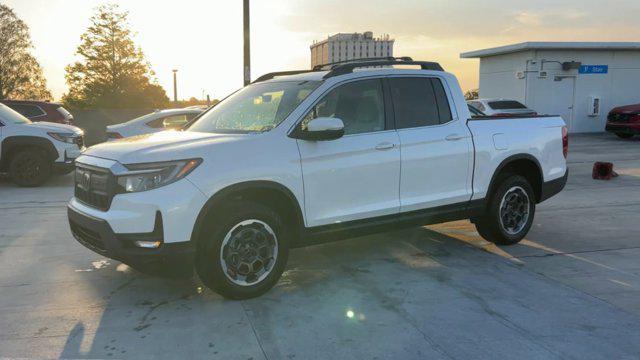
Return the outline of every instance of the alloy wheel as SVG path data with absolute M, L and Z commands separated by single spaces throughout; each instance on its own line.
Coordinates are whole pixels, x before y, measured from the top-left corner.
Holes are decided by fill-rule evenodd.
M 273 269 L 277 259 L 278 249 L 278 242 L 276 234 L 268 224 L 260 220 L 254 219 L 243 221 L 237 224 L 230 229 L 225 236 L 221 244 L 220 259 L 223 271 L 228 279 L 237 285 L 246 286 L 250 286 L 258 283 L 267 277 Z
M 521 232 L 526 226 L 529 219 L 530 209 L 530 200 L 525 190 L 519 186 L 513 186 L 504 195 L 500 204 L 499 216 L 502 229 L 509 235 L 515 235 Z

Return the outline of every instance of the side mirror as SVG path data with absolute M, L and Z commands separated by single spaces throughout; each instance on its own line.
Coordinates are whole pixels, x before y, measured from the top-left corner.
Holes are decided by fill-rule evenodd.
M 296 137 L 300 139 L 314 141 L 334 140 L 344 136 L 344 124 L 342 120 L 338 118 L 326 117 L 319 117 L 309 121 L 305 129 L 300 129 Z

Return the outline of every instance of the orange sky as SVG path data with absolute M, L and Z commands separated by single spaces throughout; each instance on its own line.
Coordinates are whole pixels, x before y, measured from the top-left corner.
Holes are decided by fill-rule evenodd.
M 406 0 L 402 1 L 360 0 L 355 1 L 333 0 L 253 0 L 252 5 L 252 78 L 270 71 L 309 68 L 309 46 L 313 40 L 320 40 L 333 33 L 373 31 L 375 35 L 387 33 L 396 39 L 394 50 L 395 56 L 410 56 L 415 59 L 439 61 L 446 70 L 458 75 L 464 90 L 477 87 L 478 61 L 458 59 L 461 52 L 525 41 L 640 41 L 639 13 L 640 0 L 609 0 L 605 7 L 600 0 L 538 1 Z M 150 61 L 160 83 L 172 97 L 172 68 L 178 68 L 178 94 L 180 98 L 199 97 L 208 93 L 214 98 L 221 98 L 242 85 L 242 9 L 240 0 L 210 1 L 183 0 L 176 2 L 141 0 L 113 1 L 129 12 L 131 28 L 137 33 L 135 40 Z M 65 92 L 64 67 L 74 60 L 74 52 L 95 8 L 105 1 L 93 0 L 3 0 L 30 26 L 35 55 L 43 67 L 50 88 L 57 100 Z

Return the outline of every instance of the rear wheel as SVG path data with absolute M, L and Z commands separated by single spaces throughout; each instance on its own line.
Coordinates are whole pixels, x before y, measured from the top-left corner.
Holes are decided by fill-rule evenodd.
M 37 149 L 24 149 L 26 150 L 21 150 L 12 157 L 9 164 L 9 175 L 14 183 L 20 186 L 31 187 L 42 185 L 49 177 L 51 172 L 51 161 L 48 160 L 44 151 Z
M 509 245 L 517 243 L 527 234 L 532 225 L 535 212 L 535 195 L 531 186 L 524 177 L 517 175 L 512 175 L 504 178 L 491 198 L 487 209 L 484 215 L 477 219 L 475 226 L 479 234 L 488 241 L 503 245 Z
M 196 268 L 199 276 L 207 287 L 230 299 L 244 299 L 258 296 L 266 292 L 276 284 L 284 270 L 288 258 L 289 238 L 287 230 L 278 214 L 262 204 L 246 201 L 239 201 L 220 211 L 204 230 L 199 242 L 196 257 Z
M 615 133 L 617 136 L 623 139 L 627 139 L 632 137 L 635 135 L 628 133 Z

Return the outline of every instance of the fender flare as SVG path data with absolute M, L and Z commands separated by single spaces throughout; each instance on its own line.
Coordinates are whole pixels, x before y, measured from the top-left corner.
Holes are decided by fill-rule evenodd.
M 16 147 L 34 147 L 43 150 L 47 154 L 51 161 L 55 161 L 59 155 L 57 150 L 51 141 L 45 138 L 36 136 L 17 135 L 13 135 L 2 140 L 0 157 L 2 167 L 6 166 L 8 163 L 9 156 Z
M 192 243 L 196 244 L 202 228 L 208 214 L 217 204 L 221 200 L 226 198 L 230 195 L 236 193 L 240 194 L 244 191 L 251 190 L 266 190 L 279 192 L 286 197 L 289 201 L 288 205 L 293 207 L 296 224 L 298 224 L 298 236 L 304 227 L 304 219 L 301 206 L 294 194 L 289 188 L 278 182 L 266 180 L 253 180 L 238 183 L 224 187 L 210 197 L 201 209 L 196 219 L 192 232 L 191 239 Z
M 543 176 L 542 168 L 538 160 L 533 156 L 529 154 L 521 153 L 523 154 L 518 154 L 512 155 L 504 159 L 498 166 L 494 172 L 491 179 L 488 187 L 486 196 L 487 200 L 490 195 L 490 191 L 495 187 L 498 176 L 505 167 L 514 162 L 520 160 L 525 160 L 532 161 L 536 166 L 538 170 L 539 174 L 539 181 L 541 186 L 544 182 L 544 174 Z M 541 194 L 541 189 L 533 189 L 537 192 L 536 196 Z M 538 201 L 541 199 L 537 199 Z

